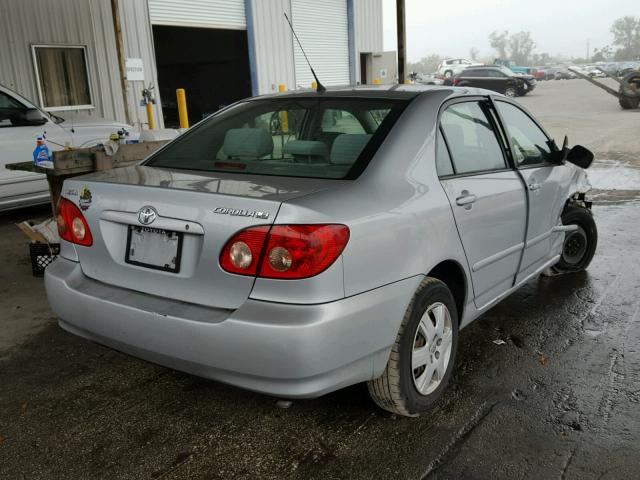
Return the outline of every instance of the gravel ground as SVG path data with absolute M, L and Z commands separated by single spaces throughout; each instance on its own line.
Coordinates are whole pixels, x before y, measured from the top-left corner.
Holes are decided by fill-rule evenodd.
M 289 409 L 279 409 L 274 399 L 152 365 L 68 334 L 58 328 L 46 302 L 42 280 L 31 277 L 26 242 L 13 223 L 22 219 L 46 216 L 48 208 L 36 208 L 0 215 L 0 479 L 160 478 L 165 479 L 289 479 L 453 478 L 628 479 L 640 477 L 640 255 L 640 211 L 637 200 L 640 187 L 635 180 L 625 181 L 640 168 L 640 112 L 621 112 L 614 98 L 581 80 L 542 83 L 531 96 L 521 99 L 558 138 L 568 132 L 573 143 L 582 143 L 598 153 L 594 182 L 598 187 L 594 212 L 601 236 L 597 254 L 587 273 L 534 280 L 461 332 L 457 369 L 446 395 L 432 413 L 416 419 L 399 418 L 377 409 L 361 384 L 315 400 L 295 402 Z

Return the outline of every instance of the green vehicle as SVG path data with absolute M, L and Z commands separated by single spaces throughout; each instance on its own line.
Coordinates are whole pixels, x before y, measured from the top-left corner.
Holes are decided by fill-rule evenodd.
M 532 69 L 529 67 L 518 66 L 511 60 L 495 59 L 494 64 L 500 66 L 504 66 L 508 68 L 514 72 L 518 74 L 529 74 Z

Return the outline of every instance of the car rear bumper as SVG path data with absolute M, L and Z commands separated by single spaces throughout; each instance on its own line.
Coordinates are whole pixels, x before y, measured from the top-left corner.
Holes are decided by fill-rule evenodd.
M 217 309 L 165 299 L 104 284 L 88 278 L 82 272 L 80 264 L 60 257 L 45 270 L 45 282 L 49 301 L 61 327 L 73 333 L 124 352 L 164 366 L 260 392 L 288 398 L 315 397 L 348 385 L 372 379 L 382 373 L 405 310 L 422 277 L 414 277 L 335 302 L 313 305 L 279 304 L 248 299 L 238 310 Z

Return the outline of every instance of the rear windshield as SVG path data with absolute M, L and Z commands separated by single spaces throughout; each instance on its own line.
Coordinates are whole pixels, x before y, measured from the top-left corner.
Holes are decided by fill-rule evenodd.
M 348 179 L 357 177 L 363 170 L 406 105 L 406 101 L 396 99 L 282 98 L 242 102 L 223 111 L 190 130 L 148 160 L 145 164 L 158 167 L 204 171 L 335 179 Z

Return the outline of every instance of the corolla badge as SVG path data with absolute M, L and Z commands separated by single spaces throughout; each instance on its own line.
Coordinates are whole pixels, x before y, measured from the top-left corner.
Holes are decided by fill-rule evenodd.
M 218 214 L 222 214 L 234 216 L 251 217 L 262 219 L 268 219 L 270 215 L 269 212 L 259 211 L 240 209 L 235 209 L 223 207 L 216 207 L 213 211 L 213 213 Z
M 144 206 L 139 210 L 138 214 L 138 218 L 139 222 L 143 225 L 148 225 L 154 222 L 158 215 L 157 211 L 153 207 L 149 206 Z

